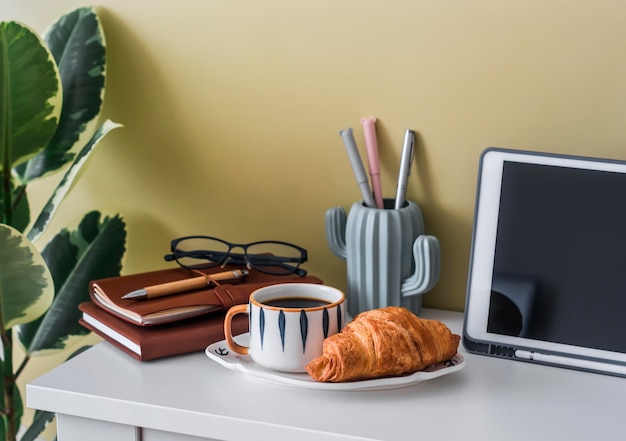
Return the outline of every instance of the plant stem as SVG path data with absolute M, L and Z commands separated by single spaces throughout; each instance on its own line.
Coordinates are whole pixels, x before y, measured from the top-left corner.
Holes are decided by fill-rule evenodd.
M 6 224 L 11 225 L 12 221 L 12 215 L 13 211 L 11 197 L 11 136 L 10 132 L 11 122 L 11 111 L 6 111 L 0 123 L 0 132 L 2 135 L 2 139 L 0 139 L 0 147 L 3 151 L 2 176 L 3 196 L 4 210 L 3 217 Z M 4 76 L 4 83 L 2 86 L 4 91 L 10 91 L 10 72 L 8 69 Z M 2 99 L 4 100 L 3 105 L 4 109 L 9 109 L 11 104 L 11 93 L 5 93 Z M 5 47 L 2 52 L 4 59 L 2 60 L 3 66 L 8 66 L 8 52 Z M 4 28 L 0 27 L 0 39 L 5 42 Z
M 2 341 L 4 352 L 4 359 L 2 364 L 3 368 L 4 405 L 4 410 L 7 422 L 6 433 L 6 441 L 16 441 L 16 436 L 17 430 L 15 416 L 15 399 L 14 395 L 15 387 L 15 377 L 13 374 L 13 364 L 12 329 L 5 330 L 1 319 L 0 321 L 1 330 L 0 334 Z
M 4 353 L 4 358 L 2 363 L 4 395 L 4 407 L 3 411 L 8 425 L 5 427 L 6 441 L 15 441 L 17 432 L 14 397 L 16 378 L 13 374 L 13 360 L 12 329 L 6 330 L 2 318 L 0 313 L 0 337 L 2 341 Z M 4 206 L 3 220 L 6 224 L 11 225 L 13 221 L 13 206 L 11 186 L 11 163 L 12 159 L 10 155 L 12 150 L 10 129 L 11 125 L 11 112 L 5 112 L 4 118 L 0 122 L 2 129 L 3 138 L 0 142 L 0 146 L 3 150 L 2 179 L 3 202 Z M 5 91 L 10 90 L 10 74 L 6 72 L 4 78 L 5 84 L 3 85 Z M 11 104 L 11 93 L 6 93 L 4 99 L 4 107 L 9 108 Z M 6 49 L 2 51 L 4 57 L 3 64 L 7 67 L 8 57 L 8 51 Z M 2 40 L 5 41 L 5 35 L 2 35 Z
M 20 365 L 15 372 L 14 376 L 15 380 L 17 380 L 30 359 L 30 355 L 26 355 Z
M 4 211 L 1 220 L 8 225 L 11 225 L 12 221 L 12 214 L 13 210 L 11 198 L 10 170 L 6 171 L 6 162 L 3 167 L 2 174 L 2 186 L 4 207 Z

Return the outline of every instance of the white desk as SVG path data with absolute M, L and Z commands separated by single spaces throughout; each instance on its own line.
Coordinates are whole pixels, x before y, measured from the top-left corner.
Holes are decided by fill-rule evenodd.
M 56 412 L 59 441 L 120 441 L 141 440 L 145 441 L 256 440 L 318 441 L 323 440 L 530 440 L 584 440 L 623 439 L 626 403 L 626 379 L 513 361 L 465 354 L 469 362 L 464 370 L 407 388 L 387 391 L 335 392 L 299 389 L 268 384 L 226 369 L 200 353 L 149 362 L 139 362 L 104 341 L 75 358 L 40 377 L 27 386 L 27 406 L 34 408 Z M 462 333 L 462 313 L 427 310 L 421 315 L 442 320 L 456 333 Z

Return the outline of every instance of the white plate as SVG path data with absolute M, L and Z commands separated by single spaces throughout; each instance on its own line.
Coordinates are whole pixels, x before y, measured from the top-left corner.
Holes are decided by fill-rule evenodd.
M 465 367 L 467 361 L 459 352 L 451 359 L 445 362 L 434 365 L 424 370 L 409 375 L 360 381 L 337 383 L 330 383 L 318 382 L 305 373 L 287 373 L 270 370 L 257 365 L 248 355 L 239 355 L 228 348 L 226 341 L 222 340 L 208 346 L 205 350 L 206 355 L 226 368 L 243 372 L 257 379 L 276 384 L 301 388 L 323 390 L 347 391 L 366 390 L 381 390 L 401 388 L 410 386 L 445 375 L 455 372 Z M 248 333 L 235 337 L 240 344 L 247 345 Z

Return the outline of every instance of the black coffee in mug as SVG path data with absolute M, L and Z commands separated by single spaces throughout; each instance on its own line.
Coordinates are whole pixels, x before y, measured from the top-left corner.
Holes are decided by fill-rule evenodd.
M 289 282 L 260 287 L 251 294 L 248 304 L 236 305 L 229 309 L 224 319 L 224 333 L 230 350 L 242 355 L 248 355 L 257 364 L 265 368 L 278 371 L 302 373 L 306 372 L 306 365 L 323 354 L 323 344 L 326 338 L 339 332 L 346 323 L 346 309 L 345 294 L 336 288 L 324 285 L 311 283 L 293 283 Z M 239 314 L 249 314 L 249 346 L 241 345 L 235 341 L 232 334 L 232 319 Z
M 319 307 L 328 305 L 332 303 L 324 300 L 306 297 L 295 297 L 283 297 L 270 299 L 262 302 L 263 304 L 274 307 L 283 308 L 296 308 L 300 309 L 309 308 Z

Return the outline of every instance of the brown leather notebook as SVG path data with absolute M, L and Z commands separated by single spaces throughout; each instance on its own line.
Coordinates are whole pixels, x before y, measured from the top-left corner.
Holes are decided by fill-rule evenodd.
M 138 326 L 148 326 L 167 323 L 209 313 L 225 310 L 236 304 L 248 303 L 249 295 L 257 288 L 271 284 L 284 283 L 322 283 L 322 280 L 314 276 L 301 277 L 294 274 L 283 276 L 270 275 L 251 269 L 246 277 L 229 283 L 220 282 L 217 286 L 213 285 L 200 289 L 146 300 L 122 299 L 125 294 L 149 286 L 196 277 L 190 270 L 180 267 L 121 276 L 91 281 L 89 288 L 90 299 L 97 305 L 119 318 Z M 246 268 L 242 266 L 228 265 L 228 266 L 201 270 L 206 274 Z
M 79 323 L 138 360 L 145 361 L 193 352 L 203 351 L 208 345 L 224 339 L 224 328 L 223 324 L 224 312 L 200 316 L 172 323 L 147 327 L 133 325 L 110 314 L 90 301 L 78 305 L 83 315 Z M 248 317 L 241 313 L 233 318 L 233 334 L 237 335 L 248 331 Z

